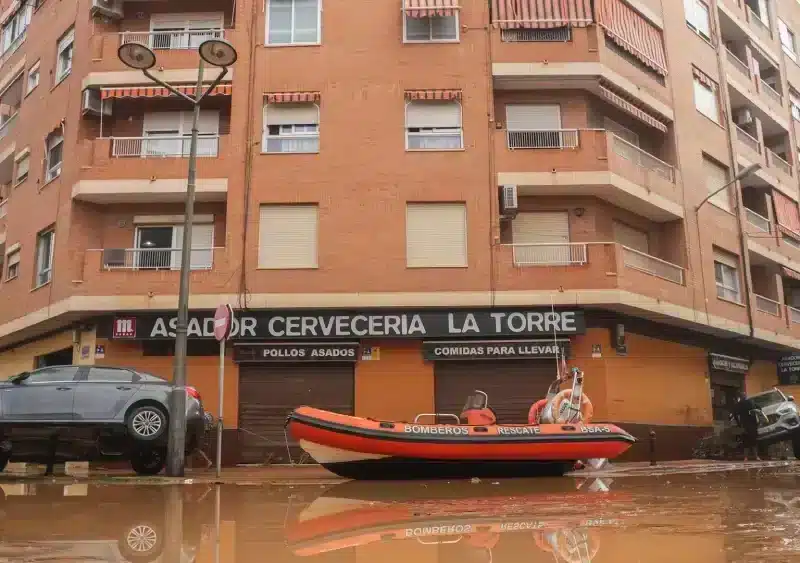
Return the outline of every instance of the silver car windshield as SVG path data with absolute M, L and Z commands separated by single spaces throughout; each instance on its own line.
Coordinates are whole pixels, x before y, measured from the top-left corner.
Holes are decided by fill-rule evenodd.
M 771 392 L 756 396 L 750 399 L 755 407 L 760 409 L 787 401 L 784 396 L 778 391 L 771 391 Z

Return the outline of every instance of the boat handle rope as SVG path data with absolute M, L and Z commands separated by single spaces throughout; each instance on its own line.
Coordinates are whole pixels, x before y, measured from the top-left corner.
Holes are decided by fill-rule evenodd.
M 455 414 L 441 413 L 423 413 L 417 415 L 414 420 L 414 424 L 418 424 L 420 419 L 424 417 L 434 417 L 434 424 L 438 417 L 445 417 L 455 419 L 456 424 L 460 425 L 461 421 L 459 417 Z
M 435 545 L 450 544 L 454 544 L 459 542 L 464 538 L 460 534 L 457 539 L 453 540 L 449 540 L 433 541 L 429 542 L 425 541 L 418 537 L 416 538 L 419 543 L 425 545 Z

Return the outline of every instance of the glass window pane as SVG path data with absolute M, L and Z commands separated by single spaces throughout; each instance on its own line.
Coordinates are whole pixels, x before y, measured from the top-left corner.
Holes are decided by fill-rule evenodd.
M 291 30 L 292 24 L 292 0 L 269 0 L 268 29 L 268 43 L 273 44 L 284 44 L 291 43 L 292 39 L 292 34 Z
M 89 382 L 97 382 L 101 381 L 106 382 L 112 382 L 129 383 L 133 382 L 134 377 L 134 373 L 130 371 L 121 369 L 101 368 L 94 367 L 89 370 L 88 379 Z
M 457 36 L 457 16 L 451 16 L 443 17 L 441 16 L 435 16 L 430 18 L 431 28 L 431 37 L 435 40 L 454 40 Z
M 78 371 L 79 367 L 75 366 L 58 366 L 56 367 L 50 367 L 32 372 L 26 383 L 40 383 L 73 381 Z
M 406 17 L 406 39 L 412 41 L 425 41 L 430 40 L 431 31 L 430 27 L 431 23 L 429 18 L 418 18 Z
M 318 0 L 295 0 L 294 29 L 294 43 L 315 43 L 319 41 L 318 33 L 319 19 L 319 13 Z

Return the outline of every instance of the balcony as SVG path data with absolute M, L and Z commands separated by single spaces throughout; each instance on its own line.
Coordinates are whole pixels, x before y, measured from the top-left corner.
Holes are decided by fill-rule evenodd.
M 684 268 L 650 255 L 628 247 L 622 246 L 621 249 L 624 266 L 679 285 L 684 285 Z
M 754 297 L 757 311 L 777 317 L 781 317 L 781 305 L 779 302 L 754 293 Z
M 101 268 L 106 271 L 125 270 L 137 271 L 142 270 L 180 270 L 182 248 L 169 249 L 161 248 L 130 248 L 128 249 L 103 249 Z M 214 248 L 191 248 L 191 270 L 209 270 L 213 269 Z
M 748 6 L 745 6 L 746 16 L 747 21 L 750 27 L 758 38 L 767 43 L 771 43 L 773 39 L 773 35 L 768 23 L 766 22 Z
M 751 162 L 763 162 L 761 142 L 752 135 L 737 125 L 736 128 L 736 135 L 740 150 L 745 157 Z
M 791 325 L 800 325 L 800 309 L 795 308 L 788 305 L 786 306 L 787 312 L 787 319 Z
M 748 208 L 745 208 L 747 223 L 757 231 L 765 233 L 772 233 L 772 228 L 771 223 L 769 219 Z
M 736 70 L 740 78 L 749 82 L 752 80 L 751 73 L 747 63 L 741 59 L 729 49 L 726 47 L 726 55 L 730 66 Z
M 225 29 L 216 29 L 214 30 L 190 31 L 173 31 L 139 32 L 124 32 L 120 33 L 120 46 L 129 43 L 138 43 L 147 46 L 154 51 L 169 50 L 195 50 L 205 41 L 211 39 L 225 39 Z
M 587 245 L 582 243 L 564 243 L 560 244 L 538 243 L 514 243 L 509 245 L 512 249 L 513 262 L 515 266 L 521 267 L 536 266 L 557 266 L 584 265 L 587 261 Z
M 7 216 L 8 200 L 6 199 L 1 201 L 0 202 L 0 219 L 5 219 Z
M 140 158 L 188 158 L 190 153 L 191 136 L 152 136 L 148 137 L 111 137 L 112 147 L 112 157 L 117 158 L 133 157 Z M 197 156 L 208 158 L 217 157 L 219 148 L 219 136 L 206 135 L 198 137 Z
M 783 96 L 779 92 L 763 79 L 759 78 L 759 88 L 762 93 L 767 99 L 768 103 L 772 105 L 774 110 L 783 110 Z
M 766 162 L 770 172 L 775 175 L 778 179 L 780 181 L 788 186 L 794 187 L 793 174 L 793 169 L 792 165 L 775 152 L 768 148 L 765 148 Z
M 595 129 L 573 129 L 542 131 L 530 130 L 498 131 L 496 138 L 498 184 L 517 184 L 521 195 L 594 196 L 658 222 L 669 221 L 682 218 L 684 212 L 676 189 L 674 167 L 607 131 Z

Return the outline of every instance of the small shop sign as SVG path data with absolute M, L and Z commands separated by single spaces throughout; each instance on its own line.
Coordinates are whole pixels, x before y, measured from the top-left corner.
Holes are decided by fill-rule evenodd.
M 710 353 L 709 356 L 711 367 L 714 370 L 724 371 L 733 373 L 744 374 L 748 374 L 750 367 L 750 360 L 744 358 L 740 358 L 718 354 Z
M 541 359 L 567 357 L 569 353 L 568 346 L 568 341 L 538 340 L 523 340 L 519 341 L 423 341 L 423 355 L 425 359 L 431 361 L 454 360 L 514 359 Z
M 280 343 L 258 344 L 238 344 L 234 346 L 234 361 L 241 363 L 300 362 L 356 362 L 358 358 L 359 342 L 338 342 L 336 343 Z

